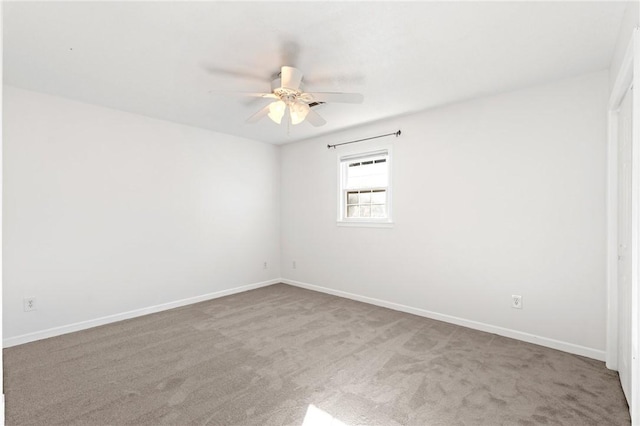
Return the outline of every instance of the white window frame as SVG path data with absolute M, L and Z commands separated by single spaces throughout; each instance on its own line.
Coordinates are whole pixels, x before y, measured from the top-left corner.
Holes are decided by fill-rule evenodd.
M 351 151 L 340 153 L 337 157 L 338 182 L 337 195 L 337 226 L 376 227 L 388 228 L 393 226 L 392 213 L 392 171 L 393 155 L 391 146 L 383 146 L 367 150 Z M 346 182 L 346 176 L 345 169 L 347 162 L 357 159 L 370 157 L 383 154 L 387 156 L 387 162 L 388 184 L 386 188 L 386 205 L 387 217 L 383 218 L 348 218 L 346 215 L 346 201 L 347 193 L 350 189 L 345 188 Z M 363 189 L 381 189 L 372 187 Z

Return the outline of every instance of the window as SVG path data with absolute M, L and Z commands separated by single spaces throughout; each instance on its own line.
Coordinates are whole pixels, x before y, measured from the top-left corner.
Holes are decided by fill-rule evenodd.
M 386 149 L 378 151 L 341 156 L 339 162 L 340 171 L 339 210 L 338 221 L 342 223 L 363 224 L 380 224 L 391 223 L 390 149 Z

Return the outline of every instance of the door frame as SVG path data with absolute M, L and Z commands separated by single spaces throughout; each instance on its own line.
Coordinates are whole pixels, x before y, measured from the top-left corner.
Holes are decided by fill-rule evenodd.
M 0 296 L 3 292 L 3 283 L 2 278 L 3 274 L 2 253 L 2 240 L 3 206 L 2 202 L 3 196 L 3 142 L 2 131 L 0 131 Z M 3 81 L 3 14 L 4 2 L 0 2 L 0 81 Z M 2 297 L 0 297 L 0 379 L 4 377 L 3 368 L 2 341 L 3 343 L 3 314 Z M 0 380 L 0 426 L 5 425 L 5 402 L 4 395 L 3 380 Z M 0 129 L 3 129 L 3 109 L 2 102 L 0 102 Z M 0 83 L 0 99 L 3 99 L 3 85 Z
M 640 424 L 640 360 L 638 346 L 640 339 L 640 294 L 639 290 L 640 264 L 640 103 L 640 28 L 635 28 L 610 95 L 608 107 L 607 185 L 607 323 L 606 366 L 613 370 L 618 370 L 618 240 L 617 236 L 618 212 L 618 110 L 623 99 L 630 87 L 634 87 L 632 102 L 634 113 L 632 117 L 631 200 L 631 249 L 630 253 L 631 269 L 631 384 L 630 414 L 633 424 Z

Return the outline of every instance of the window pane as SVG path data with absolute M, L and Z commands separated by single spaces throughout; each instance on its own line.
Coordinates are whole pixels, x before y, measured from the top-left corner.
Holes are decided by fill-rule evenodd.
M 371 193 L 369 192 L 361 192 L 360 195 L 360 204 L 367 204 L 371 203 Z
M 360 217 L 371 217 L 371 207 L 369 206 L 365 206 L 361 205 L 360 208 Z
M 359 217 L 359 206 L 355 205 L 357 206 L 348 206 L 347 211 L 347 217 Z
M 347 195 L 347 204 L 358 204 L 358 193 L 354 192 L 348 192 Z
M 385 209 L 386 211 L 385 205 L 372 205 L 371 208 L 371 217 L 379 218 L 383 218 L 387 216 L 386 215 Z
M 386 192 L 384 191 L 374 191 L 371 196 L 371 203 L 378 204 L 382 204 L 386 203 Z

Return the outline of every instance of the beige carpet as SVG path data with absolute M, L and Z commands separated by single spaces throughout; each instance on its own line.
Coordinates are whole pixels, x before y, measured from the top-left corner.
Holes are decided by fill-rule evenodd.
M 314 413 L 325 419 L 350 425 L 629 425 L 628 409 L 615 372 L 607 370 L 602 362 L 440 322 L 280 284 L 265 288 L 3 350 L 5 354 L 6 425 L 117 425 L 134 424 L 157 425 L 300 425 Z

